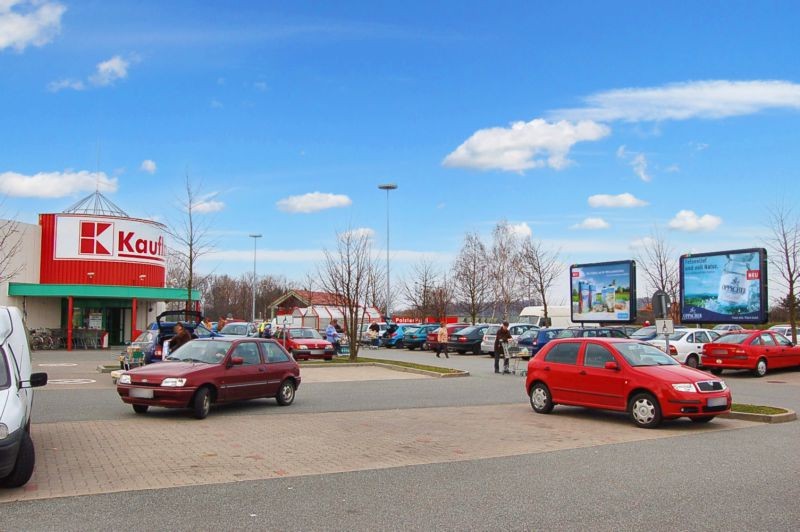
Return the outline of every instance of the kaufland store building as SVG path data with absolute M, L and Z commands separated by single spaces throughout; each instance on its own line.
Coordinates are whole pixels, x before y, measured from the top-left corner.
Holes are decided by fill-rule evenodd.
M 148 220 L 132 218 L 100 194 L 95 193 L 61 213 L 39 214 L 39 225 L 19 224 L 22 247 L 10 260 L 6 272 L 19 271 L 12 279 L 3 279 L 0 288 L 0 305 L 13 305 L 23 310 L 29 329 L 46 328 L 62 332 L 70 349 L 84 332 L 90 332 L 104 340 L 105 345 L 120 345 L 135 338 L 164 308 L 167 301 L 186 301 L 186 289 L 165 287 L 166 228 L 162 224 Z M 198 305 L 199 293 L 194 290 L 191 299 Z

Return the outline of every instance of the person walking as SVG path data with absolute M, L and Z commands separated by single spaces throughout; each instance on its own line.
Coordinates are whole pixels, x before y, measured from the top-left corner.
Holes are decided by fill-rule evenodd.
M 509 321 L 504 321 L 496 334 L 494 345 L 494 369 L 495 373 L 500 373 L 499 366 L 499 362 L 501 355 L 504 359 L 504 373 L 509 373 L 509 359 L 505 355 L 504 344 L 507 348 L 508 342 L 513 338 L 509 330 Z
M 326 340 L 333 344 L 336 353 L 339 354 L 340 350 L 340 335 L 338 331 L 338 321 L 334 317 L 331 321 L 327 327 L 325 332 L 326 336 Z
M 447 328 L 445 323 L 441 323 L 439 329 L 437 329 L 437 343 L 436 356 L 438 359 L 443 352 L 444 356 L 449 359 L 449 356 L 447 351 L 448 333 Z

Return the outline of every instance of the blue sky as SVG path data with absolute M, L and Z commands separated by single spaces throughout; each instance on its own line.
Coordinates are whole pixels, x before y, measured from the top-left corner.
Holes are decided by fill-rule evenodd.
M 390 180 L 400 187 L 391 193 L 392 250 L 398 274 L 423 255 L 447 265 L 468 230 L 489 234 L 493 225 L 504 217 L 520 231 L 561 249 L 565 263 L 627 259 L 655 227 L 664 232 L 678 253 L 761 245 L 769 206 L 779 199 L 797 205 L 800 80 L 797 31 L 800 7 L 797 2 L 566 2 L 231 2 L 189 2 L 0 0 L 0 184 L 6 211 L 34 224 L 38 212 L 58 212 L 92 191 L 99 178 L 106 195 L 134 217 L 174 218 L 184 173 L 203 186 L 206 214 L 215 231 L 217 250 L 202 262 L 207 271 L 238 273 L 252 268 L 252 232 L 260 232 L 259 270 L 301 280 L 339 229 L 371 228 L 377 249 L 385 247 L 385 195 L 376 185 Z

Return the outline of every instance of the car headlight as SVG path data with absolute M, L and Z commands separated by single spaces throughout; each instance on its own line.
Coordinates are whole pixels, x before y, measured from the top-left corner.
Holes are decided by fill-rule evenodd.
M 3 423 L 0 423 L 0 440 L 2 440 L 8 437 L 9 433 L 9 431 L 7 425 Z
M 297 346 L 297 349 L 303 350 L 307 350 L 309 348 L 305 345 L 300 344 L 300 345 Z
M 131 384 L 131 376 L 128 374 L 123 374 L 119 379 L 119 384 Z
M 728 388 L 726 383 L 724 382 L 726 381 L 719 381 L 721 385 L 722 390 L 726 390 Z
M 188 379 L 184 378 L 165 378 L 160 385 L 163 387 L 183 387 Z
M 691 383 L 679 383 L 677 384 L 672 384 L 672 386 L 676 391 L 685 392 L 694 392 L 696 391 L 695 386 Z

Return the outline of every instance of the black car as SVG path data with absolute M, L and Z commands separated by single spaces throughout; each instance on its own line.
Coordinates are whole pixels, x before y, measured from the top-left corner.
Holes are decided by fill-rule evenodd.
M 479 324 L 464 328 L 451 334 L 448 341 L 448 350 L 455 351 L 460 354 L 464 354 L 469 351 L 476 355 L 481 355 L 481 344 L 484 334 L 490 326 L 489 324 Z
M 190 333 L 193 339 L 198 338 L 215 337 L 220 335 L 206 328 L 202 323 L 203 316 L 200 312 L 180 310 L 163 312 L 156 317 L 156 321 L 148 325 L 147 329 L 140 334 L 127 348 L 127 357 L 129 361 L 142 356 L 145 364 L 161 361 L 162 357 L 164 342 L 174 337 L 174 326 L 180 321 Z

